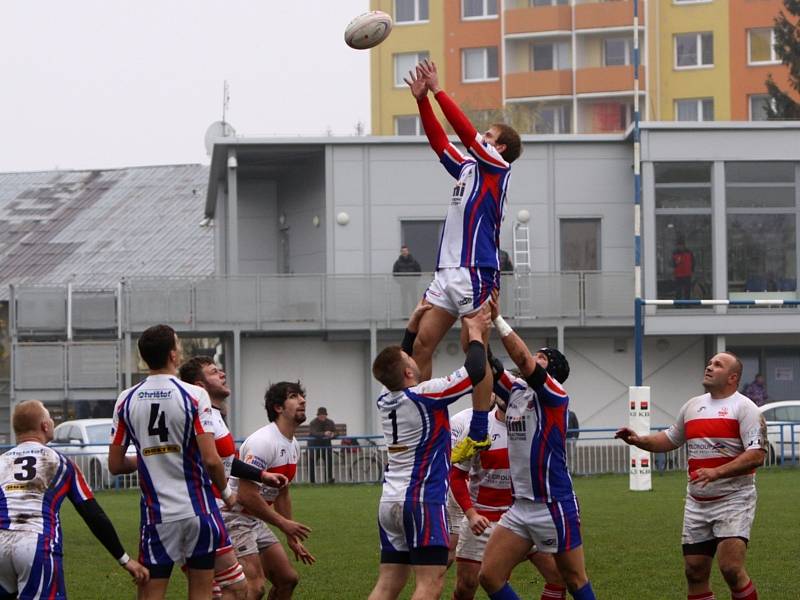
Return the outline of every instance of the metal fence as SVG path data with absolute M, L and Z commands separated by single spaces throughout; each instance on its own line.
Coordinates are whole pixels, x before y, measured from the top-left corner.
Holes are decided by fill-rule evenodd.
M 330 482 L 352 484 L 381 482 L 388 457 L 382 436 L 350 436 L 335 439 L 331 448 L 311 447 L 309 438 L 302 438 L 295 483 L 304 484 L 308 483 L 321 484 Z M 567 458 L 569 471 L 576 476 L 629 473 L 629 447 L 613 437 L 615 428 L 567 430 L 570 436 L 567 441 Z M 70 457 L 80 467 L 92 489 L 129 489 L 138 487 L 138 475 L 112 476 L 107 469 L 107 446 L 58 445 L 51 445 Z M 769 451 L 765 468 L 800 467 L 800 423 L 796 422 L 769 423 Z M 673 452 L 651 454 L 651 467 L 654 472 L 678 471 L 687 469 L 687 453 L 685 445 Z M 0 446 L 0 455 L 13 446 Z

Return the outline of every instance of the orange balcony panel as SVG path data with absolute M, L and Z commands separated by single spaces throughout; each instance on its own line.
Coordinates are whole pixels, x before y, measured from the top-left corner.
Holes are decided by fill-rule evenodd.
M 514 9 L 510 9 L 505 12 L 505 18 L 506 34 L 516 34 L 563 30 L 571 30 L 571 11 L 569 6 L 556 6 L 534 7 Z
M 506 95 L 510 98 L 522 98 L 544 96 L 572 95 L 572 70 L 550 70 L 548 71 L 539 71 L 515 73 L 506 76 Z
M 597 93 L 627 91 L 632 91 L 634 86 L 633 79 L 633 66 L 611 66 L 609 67 L 586 68 L 577 70 L 576 75 L 576 93 L 580 94 L 587 93 Z M 640 67 L 639 75 L 641 91 L 645 89 L 645 76 L 644 67 Z
M 576 5 L 575 12 L 576 29 L 590 29 L 611 27 L 632 26 L 633 22 L 633 3 L 629 0 L 616 0 L 618 1 L 595 2 Z M 639 0 L 639 17 L 640 25 L 644 24 L 644 12 L 642 0 Z

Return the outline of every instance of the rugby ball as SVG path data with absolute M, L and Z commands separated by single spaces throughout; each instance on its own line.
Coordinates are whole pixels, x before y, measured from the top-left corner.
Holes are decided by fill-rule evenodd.
M 371 11 L 362 14 L 353 19 L 347 26 L 345 30 L 344 38 L 347 45 L 355 49 L 368 49 L 378 45 L 388 37 L 392 29 L 393 23 L 391 16 L 385 12 L 379 11 Z

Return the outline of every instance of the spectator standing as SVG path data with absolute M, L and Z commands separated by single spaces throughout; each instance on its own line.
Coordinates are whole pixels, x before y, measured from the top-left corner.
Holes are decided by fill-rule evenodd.
M 418 262 L 410 253 L 409 249 L 406 245 L 402 245 L 400 254 L 395 262 L 393 266 L 393 275 L 397 277 L 401 290 L 401 304 L 404 317 L 409 315 L 412 309 L 417 304 L 417 278 L 421 272 L 421 268 Z
M 767 403 L 768 397 L 766 390 L 764 378 L 761 373 L 757 373 L 753 381 L 746 386 L 743 392 L 744 395 L 754 402 L 757 406 L 761 406 Z
M 327 483 L 333 482 L 332 465 L 332 440 L 336 434 L 336 427 L 334 421 L 328 418 L 326 407 L 319 407 L 316 418 L 311 421 L 309 425 L 310 435 L 312 438 L 310 445 L 311 449 L 311 459 L 309 463 L 310 482 L 314 483 L 316 478 L 315 469 L 315 464 L 318 460 L 323 459 L 326 465 Z
M 500 269 L 501 273 L 513 273 L 514 267 L 508 252 L 504 250 L 500 249 L 499 252 L 500 265 Z
M 678 237 L 676 241 L 676 246 L 672 254 L 673 275 L 676 299 L 690 299 L 691 295 L 692 278 L 694 270 L 694 256 L 691 250 L 687 248 L 683 237 Z

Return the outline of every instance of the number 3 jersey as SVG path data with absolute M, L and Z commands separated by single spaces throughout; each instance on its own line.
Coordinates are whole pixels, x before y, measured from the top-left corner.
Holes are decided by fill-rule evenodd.
M 59 510 L 64 499 L 68 498 L 76 505 L 94 498 L 79 469 L 72 461 L 53 449 L 33 441 L 22 443 L 0 456 L 0 529 L 29 532 L 43 536 L 52 547 L 60 548 L 61 536 Z
M 120 394 L 114 409 L 111 443 L 125 448 L 132 442 L 137 450 L 139 482 L 141 490 L 141 524 L 155 524 L 210 514 L 217 509 L 209 476 L 203 465 L 195 435 L 214 432 L 212 408 L 208 394 L 204 389 L 181 381 L 171 375 L 154 375 Z

